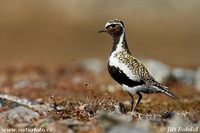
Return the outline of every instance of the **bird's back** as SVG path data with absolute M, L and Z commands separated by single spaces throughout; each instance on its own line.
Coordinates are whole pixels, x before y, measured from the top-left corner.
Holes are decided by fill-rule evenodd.
M 118 82 L 122 83 L 122 80 L 126 80 L 126 82 L 128 77 L 129 79 L 129 83 L 131 83 L 136 86 L 131 86 L 129 87 L 144 86 L 144 89 L 142 89 L 139 91 L 146 93 L 163 93 L 173 98 L 177 98 L 175 95 L 168 91 L 168 88 L 162 85 L 153 78 L 153 77 L 142 63 L 128 52 L 124 50 L 117 52 L 110 56 L 109 61 L 109 68 L 111 68 L 110 66 L 112 63 L 117 69 L 114 70 L 114 74 L 116 75 L 113 75 L 113 71 L 111 71 L 111 69 L 109 71 L 112 77 Z M 119 76 L 117 77 L 113 77 L 117 75 Z M 126 75 L 126 79 L 125 77 Z M 127 86 L 127 83 L 126 84 Z
M 122 50 L 122 51 L 117 52 L 112 55 L 111 56 L 109 60 L 109 62 L 112 62 L 114 60 L 116 61 L 112 63 L 114 64 L 115 63 L 116 67 L 117 66 L 128 75 L 131 75 L 135 77 L 135 80 L 142 80 L 146 83 L 149 83 L 154 81 L 155 80 L 151 75 L 146 68 L 141 62 L 126 51 Z

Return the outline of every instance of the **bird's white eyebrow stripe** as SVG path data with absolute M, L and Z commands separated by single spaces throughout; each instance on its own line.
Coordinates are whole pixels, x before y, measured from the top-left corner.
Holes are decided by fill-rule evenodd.
M 124 27 L 121 23 L 117 22 L 119 23 L 113 22 L 107 22 L 105 26 L 106 27 L 109 25 L 114 24 L 118 24 L 123 27 Z

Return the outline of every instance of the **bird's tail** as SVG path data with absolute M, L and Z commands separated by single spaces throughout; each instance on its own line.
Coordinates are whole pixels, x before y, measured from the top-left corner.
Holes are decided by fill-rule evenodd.
M 175 94 L 171 93 L 168 89 L 168 87 L 164 86 L 158 86 L 163 90 L 161 92 L 167 95 L 167 96 L 171 96 L 170 97 L 178 100 L 179 99 Z

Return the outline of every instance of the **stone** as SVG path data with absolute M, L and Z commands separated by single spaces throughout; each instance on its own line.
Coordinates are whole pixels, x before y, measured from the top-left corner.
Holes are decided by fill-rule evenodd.
M 92 59 L 87 59 L 80 62 L 80 65 L 85 69 L 89 71 L 91 71 L 97 74 L 100 74 L 103 70 L 103 66 L 104 66 L 102 61 L 98 59 L 94 58 L 90 58 Z
M 195 71 L 194 70 L 179 68 L 174 68 L 173 70 L 172 68 L 171 74 L 171 78 L 176 80 L 176 81 L 184 83 L 188 85 L 194 85 L 195 73 Z
M 126 123 L 121 123 L 118 125 L 116 125 L 112 126 L 109 130 L 108 128 L 108 133 L 148 133 L 150 132 L 150 128 L 149 127 L 150 123 L 149 120 L 141 120 L 137 121 L 135 125 L 133 125 L 129 120 L 131 119 L 127 119 L 128 120 L 124 122 Z M 126 119 L 127 116 L 130 116 L 128 115 L 124 115 L 123 117 Z
M 200 122 L 196 123 L 195 123 L 191 121 L 190 120 L 185 113 L 180 113 L 182 114 L 176 114 L 174 118 L 169 121 L 169 125 L 167 129 L 166 128 L 167 132 L 198 132 L 199 130 L 199 128 Z
M 36 111 L 41 115 L 43 116 L 47 116 L 49 111 L 52 109 L 49 105 L 43 104 L 35 104 L 37 105 L 33 105 L 29 106 L 32 107 L 30 108 Z
M 16 102 L 9 99 L 9 97 L 7 100 L 8 95 L 2 94 L 0 94 L 0 107 L 8 107 L 9 105 L 10 108 L 14 108 L 18 106 L 20 106 L 20 104 Z
M 14 83 L 13 87 L 17 89 L 22 89 L 27 87 L 31 87 L 31 81 L 30 81 L 26 79 L 22 79 L 24 80 L 20 80 L 15 83 Z
M 140 121 L 139 119 L 135 125 L 135 127 L 139 129 L 143 129 L 144 132 L 146 132 L 150 130 L 150 121 L 146 119 L 143 120 L 142 118 Z
M 107 132 L 110 133 L 150 133 L 146 130 L 141 128 L 139 128 L 132 126 L 133 127 L 129 126 L 123 126 L 125 125 L 121 126 L 116 126 L 112 128 Z
M 8 79 L 8 75 L 4 73 L 0 73 L 0 87 L 2 87 Z
M 196 71 L 195 78 L 195 87 L 200 93 L 200 69 L 199 67 Z
M 74 132 L 81 131 L 86 133 L 89 132 L 89 131 L 91 127 L 91 123 L 89 122 L 80 121 L 72 118 L 73 119 L 66 119 L 57 121 L 57 125 L 60 125 L 61 126 L 62 124 L 63 128 L 64 128 L 64 127 L 68 129 L 64 129 L 68 132 Z M 58 129 L 55 130 L 58 131 Z
M 98 112 L 97 115 L 98 121 L 100 126 L 105 130 L 107 130 L 113 127 L 114 126 L 127 124 L 128 125 L 132 120 L 132 115 L 118 113 L 118 112 L 113 111 L 113 112 L 108 113 L 104 112 Z
M 7 121 L 9 124 L 24 123 L 30 123 L 34 121 L 35 120 L 39 119 L 40 115 L 36 112 L 30 109 L 23 106 L 18 106 L 20 107 L 17 107 L 13 109 L 7 111 Z
M 47 88 L 48 87 L 48 83 L 46 81 L 40 80 L 41 81 L 36 81 L 32 84 L 33 88 Z
M 150 73 L 157 81 L 163 83 L 161 82 L 166 82 L 170 76 L 170 67 L 167 65 L 159 61 L 151 59 L 147 59 L 149 60 L 142 60 L 142 61 Z
M 15 104 L 15 107 L 19 105 L 22 105 L 29 106 L 33 103 L 29 100 L 24 98 L 20 98 L 15 96 L 3 94 L 0 94 L 0 98 L 2 102 L 1 104 L 5 105 L 5 101 L 7 104 L 8 101 L 12 103 L 14 106 Z

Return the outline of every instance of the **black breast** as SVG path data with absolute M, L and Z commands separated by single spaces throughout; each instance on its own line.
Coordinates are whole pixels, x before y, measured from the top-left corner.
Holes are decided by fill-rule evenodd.
M 129 78 L 124 72 L 117 67 L 108 65 L 108 70 L 113 79 L 117 81 L 118 83 L 122 85 L 123 84 L 128 85 L 126 86 L 132 87 L 140 85 L 143 85 L 144 83 L 144 81 L 134 81 Z

